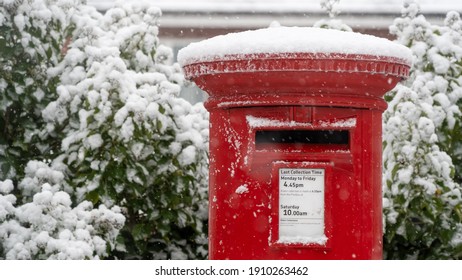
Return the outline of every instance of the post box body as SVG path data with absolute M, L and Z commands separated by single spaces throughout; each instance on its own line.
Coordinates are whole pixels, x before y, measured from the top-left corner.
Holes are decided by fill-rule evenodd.
M 401 59 L 364 55 L 294 53 L 290 54 L 257 54 L 246 56 L 232 56 L 184 65 L 186 76 L 210 94 L 206 106 L 210 113 L 209 250 L 210 259 L 382 259 L 382 202 L 381 187 L 382 113 L 387 106 L 382 96 L 395 86 L 398 81 L 408 75 L 409 65 Z
M 210 152 L 210 186 L 209 253 L 211 259 L 375 259 L 382 258 L 381 167 L 381 111 L 360 109 L 289 105 L 278 106 L 211 109 Z M 279 217 L 279 177 L 278 170 L 282 168 L 290 170 L 305 169 L 324 169 L 324 191 L 321 196 L 324 201 L 324 228 L 327 241 L 323 244 L 277 244 Z M 309 136 L 320 134 L 322 139 L 314 143 L 283 143 L 283 137 L 297 137 L 300 132 Z M 265 139 L 260 133 L 269 133 L 269 138 L 282 133 L 279 139 Z M 324 132 L 343 139 L 323 139 Z M 295 218 L 305 218 L 300 210 Z

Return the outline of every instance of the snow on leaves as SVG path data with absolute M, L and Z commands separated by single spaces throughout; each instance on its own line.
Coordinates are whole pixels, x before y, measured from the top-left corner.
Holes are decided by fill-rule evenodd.
M 461 26 L 462 22 L 458 13 L 452 12 L 448 13 L 444 26 L 430 25 L 420 13 L 418 5 L 412 1 L 406 1 L 403 10 L 403 17 L 396 19 L 390 29 L 391 33 L 397 35 L 398 41 L 407 46 L 413 51 L 413 66 L 410 78 L 407 82 L 408 86 L 399 86 L 388 96 L 389 106 L 384 115 L 384 178 L 384 212 L 386 222 L 384 244 L 387 258 L 460 258 L 462 241 L 460 235 L 462 216 L 460 211 L 462 199 L 460 183 L 461 157 L 459 153 L 461 137 L 461 116 L 460 101 L 462 97 L 460 84 L 462 71 Z
M 207 255 L 203 224 L 207 217 L 206 190 L 207 170 L 208 115 L 201 104 L 193 106 L 176 96 L 183 81 L 179 65 L 172 64 L 173 50 L 159 44 L 157 22 L 161 14 L 160 10 L 145 3 L 129 5 L 119 4 L 102 15 L 93 8 L 82 4 L 80 0 L 32 1 L 1 1 L 0 27 L 15 27 L 20 36 L 10 39 L 14 43 L 21 41 L 24 54 L 13 53 L 18 57 L 33 58 L 23 63 L 36 67 L 32 75 L 21 70 L 13 81 L 5 79 L 6 75 L 0 75 L 0 89 L 11 94 L 11 99 L 0 99 L 1 108 L 9 111 L 17 96 L 27 96 L 29 103 L 19 102 L 23 108 L 30 103 L 34 114 L 24 118 L 38 120 L 38 124 L 17 134 L 37 143 L 37 160 L 32 161 L 30 154 L 9 153 L 9 146 L 0 145 L 0 158 L 20 158 L 27 167 L 23 170 L 2 165 L 0 190 L 4 193 L 1 197 L 0 212 L 4 234 L 0 236 L 0 254 L 7 254 L 6 258 L 93 258 L 106 257 L 110 250 L 117 249 L 111 258 L 203 258 Z M 17 196 L 11 194 L 11 177 L 18 181 Z M 10 63 L 5 71 L 22 68 Z M 10 124 L 12 131 L 23 124 Z M 10 18 L 6 17 L 6 11 L 15 15 Z M 94 210 L 91 204 L 100 205 Z
M 183 99 L 177 98 L 183 79 L 179 65 L 171 63 L 173 55 L 172 49 L 159 45 L 157 21 L 161 11 L 146 4 L 123 5 L 119 4 L 104 15 L 89 13 L 76 14 L 74 18 L 78 31 L 61 63 L 49 71 L 60 77 L 61 85 L 58 89 L 58 98 L 42 111 L 49 133 L 56 130 L 61 123 L 68 123 L 62 143 L 62 156 L 60 160 L 69 167 L 71 184 L 75 188 L 78 200 L 87 199 L 93 202 L 121 206 L 131 227 L 123 228 L 119 257 L 125 254 L 142 258 L 204 258 L 204 242 L 202 226 L 206 211 L 208 116 L 201 103 L 193 106 Z M 187 240 L 178 237 L 176 231 L 191 232 L 194 237 Z M 67 113 L 60 114 L 61 109 Z
M 64 182 L 64 175 L 41 162 L 31 161 L 28 166 L 29 171 L 28 175 L 22 182 L 23 189 L 27 194 L 32 189 L 41 189 L 33 194 L 32 201 L 16 206 L 16 196 L 9 193 L 14 190 L 11 180 L 0 181 L 0 235 L 2 254 L 6 259 L 97 259 L 108 255 L 107 248 L 114 245 L 116 236 L 124 224 L 125 218 L 120 212 L 120 207 L 109 209 L 102 205 L 95 209 L 90 202 L 85 201 L 73 208 L 70 194 L 61 190 Z

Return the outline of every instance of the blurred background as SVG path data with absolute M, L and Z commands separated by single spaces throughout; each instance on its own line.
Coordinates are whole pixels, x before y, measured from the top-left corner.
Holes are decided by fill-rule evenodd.
M 176 57 L 177 51 L 193 42 L 200 41 L 218 35 L 253 29 L 266 28 L 275 20 L 284 26 L 311 26 L 319 20 L 328 18 L 326 12 L 321 8 L 320 0 L 124 0 L 128 2 L 148 1 L 161 8 L 163 14 L 160 20 L 160 42 L 172 48 Z M 341 0 L 336 7 L 341 13 L 335 17 L 351 27 L 357 32 L 393 39 L 388 30 L 394 19 L 400 16 L 404 0 Z M 453 10 L 462 13 L 462 0 L 419 0 L 421 9 L 427 20 L 434 24 L 441 24 L 447 12 Z M 181 96 L 192 103 L 200 102 L 206 100 L 206 94 L 195 86 L 189 86 L 182 89 Z M 88 0 L 88 3 L 103 12 L 114 5 L 117 0 Z

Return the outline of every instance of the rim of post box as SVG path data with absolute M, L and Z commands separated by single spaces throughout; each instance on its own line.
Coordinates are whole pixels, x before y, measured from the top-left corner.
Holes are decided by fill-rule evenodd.
M 208 93 L 209 97 L 205 104 L 208 109 L 234 107 L 295 105 L 345 107 L 385 110 L 387 105 L 382 96 L 394 87 L 399 81 L 408 77 L 410 66 L 408 61 L 396 57 L 359 54 L 325 53 L 283 53 L 267 54 L 257 53 L 241 55 L 227 55 L 210 59 L 205 61 L 196 61 L 183 66 L 186 78 L 193 81 L 202 89 Z

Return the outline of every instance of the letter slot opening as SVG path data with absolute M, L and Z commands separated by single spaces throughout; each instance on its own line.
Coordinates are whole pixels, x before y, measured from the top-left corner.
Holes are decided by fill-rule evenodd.
M 255 138 L 256 150 L 281 149 L 289 148 L 306 149 L 312 149 L 345 150 L 349 149 L 350 136 L 348 130 L 264 130 L 260 131 L 256 131 Z

